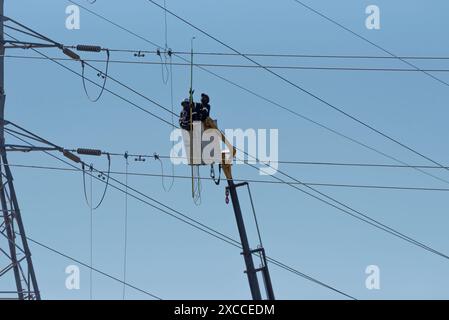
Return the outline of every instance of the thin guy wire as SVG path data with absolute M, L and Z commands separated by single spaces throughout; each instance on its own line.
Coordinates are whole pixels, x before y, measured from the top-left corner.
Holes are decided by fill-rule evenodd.
M 94 299 L 93 298 L 93 274 L 92 270 L 93 264 L 93 182 L 92 173 L 90 176 L 90 268 L 90 288 L 89 286 L 90 292 L 90 300 Z
M 127 263 L 127 259 L 128 237 L 128 171 L 129 163 L 128 158 L 126 155 L 125 157 L 125 198 L 124 231 L 124 247 L 123 268 L 123 282 L 126 282 Z M 123 286 L 122 295 L 122 300 L 125 300 L 126 294 L 126 286 Z
M 391 56 L 416 69 L 421 71 L 428 76 L 446 86 L 449 86 L 449 83 L 448 83 L 426 71 L 420 70 L 420 68 L 414 64 L 396 55 L 392 52 L 377 44 L 367 38 L 356 32 L 352 30 L 340 23 L 326 15 L 298 0 L 292 0 L 296 3 L 313 12 L 321 17 L 343 29 L 362 40 L 379 49 L 385 53 Z

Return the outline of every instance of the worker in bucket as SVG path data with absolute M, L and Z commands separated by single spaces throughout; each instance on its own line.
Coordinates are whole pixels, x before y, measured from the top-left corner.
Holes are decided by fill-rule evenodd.
M 187 97 L 181 104 L 181 105 L 183 108 L 180 114 L 179 121 L 180 127 L 185 130 L 190 130 L 190 101 Z
M 194 103 L 192 110 L 192 121 L 200 121 L 204 122 L 208 118 L 210 114 L 210 103 L 209 105 L 210 100 L 208 95 L 203 93 L 201 96 L 201 103 Z M 181 104 L 183 108 L 180 115 L 179 122 L 181 128 L 185 130 L 190 130 L 190 99 L 186 98 Z
M 196 104 L 197 111 L 199 115 L 200 120 L 203 121 L 204 121 L 209 117 L 210 113 L 210 104 L 209 106 L 210 99 L 208 95 L 204 93 L 202 93 L 201 96 L 201 103 Z

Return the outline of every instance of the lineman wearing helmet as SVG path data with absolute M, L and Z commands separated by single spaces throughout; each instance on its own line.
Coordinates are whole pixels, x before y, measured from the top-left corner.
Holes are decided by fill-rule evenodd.
M 201 103 L 194 103 L 192 110 L 192 121 L 205 121 L 209 117 L 210 111 L 210 107 L 209 102 L 210 100 L 208 95 L 203 93 L 201 96 Z M 190 130 L 190 101 L 187 97 L 181 104 L 183 108 L 180 114 L 179 123 L 181 128 L 185 130 Z

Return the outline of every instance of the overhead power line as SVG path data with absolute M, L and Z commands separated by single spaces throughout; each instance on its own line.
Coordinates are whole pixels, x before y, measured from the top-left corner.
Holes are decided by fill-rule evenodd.
M 350 207 L 332 198 L 317 190 L 310 186 L 306 185 L 302 182 L 280 171 L 279 172 L 300 184 L 301 184 L 334 202 L 345 207 L 351 211 L 349 211 L 338 206 L 307 191 L 301 189 L 294 185 L 290 184 L 289 185 L 302 192 L 318 200 L 339 210 L 344 213 L 348 214 L 353 217 L 364 222 L 384 231 L 431 252 L 443 257 L 447 257 L 446 255 L 431 248 L 401 233 L 396 230 L 385 225 Z M 277 177 L 274 178 L 281 181 L 285 181 Z M 255 166 L 249 165 L 253 167 Z
M 70 260 L 91 270 L 106 277 L 122 284 L 137 291 L 149 296 L 153 298 L 159 300 L 163 299 L 151 293 L 127 282 L 125 282 L 114 276 L 110 275 L 110 274 L 91 266 L 90 265 L 79 260 L 73 257 L 66 254 L 59 250 L 57 250 L 43 243 L 26 236 L 27 240 L 36 245 L 54 253 L 60 256 Z
M 288 182 L 278 177 L 273 176 L 274 179 L 281 181 L 303 193 L 352 217 L 369 225 L 401 239 L 434 254 L 449 260 L 449 256 L 408 236 L 389 226 L 372 218 L 360 211 L 355 209 L 316 189 L 293 177 L 292 176 L 281 171 L 278 172 L 310 190 L 311 191 L 304 190 L 295 185 Z M 113 181 L 133 191 L 142 196 L 149 197 L 143 193 L 124 184 L 120 181 L 107 175 L 111 181 Z M 151 200 L 167 209 L 172 210 L 180 214 L 179 212 L 150 197 Z M 59 158 L 46 151 L 43 151 L 46 153 L 57 159 Z M 249 166 L 255 169 L 260 170 L 253 165 L 248 163 Z M 104 175 L 103 171 L 98 173 L 100 173 Z M 19 138 L 19 140 L 24 141 L 23 139 Z M 158 207 L 153 205 L 156 209 Z M 72 165 L 72 167 L 76 167 Z
M 286 185 L 292 184 L 293 185 L 300 185 L 305 184 L 311 186 L 333 187 L 350 188 L 373 189 L 400 190 L 405 191 L 428 191 L 449 192 L 449 188 L 416 187 L 408 186 L 398 186 L 376 185 L 371 185 L 332 183 L 302 182 L 304 183 L 265 180 L 249 179 L 242 178 L 233 180 L 237 182 L 259 183 L 263 184 Z M 192 176 L 150 173 L 130 172 L 114 171 L 110 171 L 110 175 L 124 175 L 142 177 L 158 177 L 190 180 Z M 13 164 L 7 164 L 11 167 L 34 169 L 40 169 L 44 170 L 77 172 L 80 170 L 58 167 L 33 165 Z M 214 181 L 214 179 L 207 177 L 201 177 L 198 179 L 209 181 Z
M 233 69 L 259 69 L 264 68 L 273 69 L 296 70 L 310 70 L 333 71 L 355 71 L 378 72 L 419 72 L 422 70 L 398 68 L 390 68 L 346 67 L 336 67 L 314 66 L 292 66 L 270 65 L 265 65 L 262 67 L 254 65 L 236 64 L 223 64 L 201 63 L 195 63 L 195 66 L 200 67 L 230 68 Z M 146 65 L 155 65 L 159 66 L 168 64 L 166 62 L 150 61 L 120 60 L 85 59 L 84 62 L 106 63 L 115 64 Z M 53 57 L 49 58 L 32 56 L 14 55 L 5 55 L 6 58 L 24 59 L 43 60 L 68 61 L 76 62 L 73 59 Z M 449 72 L 449 69 L 421 69 L 430 72 Z M 180 63 L 172 62 L 171 65 L 174 66 L 190 67 L 191 65 L 187 63 Z
M 311 191 L 304 190 L 292 184 L 287 184 L 301 192 L 334 208 L 346 214 L 366 223 L 376 228 L 384 231 L 394 236 L 404 240 L 425 250 L 431 252 L 444 258 L 449 259 L 449 257 L 443 253 L 436 250 L 382 223 L 370 217 L 366 214 L 347 205 L 306 184 L 288 174 L 278 170 L 279 173 L 288 178 L 302 185 Z M 273 178 L 277 180 L 286 182 L 287 181 L 274 176 Z M 259 170 L 260 169 L 250 164 L 247 164 L 255 169 Z M 248 155 L 245 151 L 244 154 Z M 33 49 L 39 53 L 37 50 Z
M 406 235 L 372 218 L 358 210 L 355 209 L 327 195 L 311 186 L 305 184 L 301 181 L 295 178 L 290 175 L 278 170 L 279 173 L 286 177 L 311 190 L 313 193 L 307 191 L 300 188 L 296 185 L 287 183 L 290 186 L 305 194 L 350 216 L 388 233 L 394 236 L 404 240 L 425 250 L 445 258 L 449 258 L 448 256 Z M 286 181 L 275 176 L 274 177 L 275 179 L 281 181 L 286 182 Z M 253 165 L 246 163 L 250 166 L 258 170 L 260 170 Z M 312 194 L 316 192 L 319 196 Z M 324 195 L 325 199 L 319 197 Z M 250 155 L 244 152 L 248 157 Z
M 241 250 L 240 242 L 196 220 L 181 212 L 166 205 L 161 202 L 122 182 L 112 177 L 109 177 L 111 181 L 110 183 L 110 187 L 129 196 L 139 201 L 192 227 Z M 319 280 L 301 272 L 271 257 L 267 257 L 267 260 L 271 263 L 287 271 L 319 285 L 351 299 L 355 299 L 354 297 Z M 83 171 L 71 163 L 54 155 L 47 151 L 44 151 L 44 153 L 57 160 L 79 171 Z M 92 173 L 94 172 L 105 175 L 105 173 L 93 168 L 93 172 L 87 172 L 91 177 L 103 183 L 107 183 L 105 181 Z M 29 145 L 34 147 L 34 145 L 10 132 L 7 133 L 21 141 Z M 117 186 L 113 183 L 116 183 L 121 186 Z M 131 192 L 137 193 L 133 195 Z
M 306 161 L 280 160 L 272 160 L 268 161 L 261 161 L 261 163 L 274 163 L 283 164 L 306 165 L 331 166 L 358 167 L 365 167 L 396 168 L 409 169 L 409 168 L 432 169 L 449 169 L 449 166 L 442 167 L 438 166 L 426 165 L 400 165 L 394 164 L 372 163 L 339 162 Z M 143 158 L 154 159 L 155 155 L 141 154 L 128 154 L 129 157 L 133 157 L 135 158 L 139 157 Z M 162 159 L 182 159 L 187 160 L 187 157 L 173 156 L 161 155 L 157 154 L 158 157 Z M 119 156 L 121 157 L 125 154 L 114 152 L 107 152 L 112 156 Z M 248 162 L 248 160 L 240 159 L 235 160 L 241 161 Z
M 382 51 L 392 57 L 397 59 L 401 61 L 409 66 L 421 71 L 429 77 L 433 79 L 446 86 L 449 86 L 449 83 L 437 77 L 426 71 L 422 70 L 416 65 L 399 56 L 398 56 L 391 51 L 379 45 L 351 29 L 345 26 L 334 19 L 315 9 L 310 6 L 299 0 L 292 0 L 297 4 L 303 7 L 317 15 L 321 17 L 358 38 Z
M 206 68 L 199 66 L 198 68 L 207 73 L 255 97 L 289 113 L 299 118 L 315 125 L 350 142 L 358 145 L 364 148 L 403 165 L 409 165 L 408 163 L 388 154 L 357 139 L 349 136 L 318 121 L 312 119 L 296 111 L 262 95 L 221 75 Z M 72 0 L 66 0 L 69 2 L 78 6 L 96 17 L 137 38 L 157 48 L 163 47 L 145 37 L 123 26 L 100 14 Z M 413 168 L 412 169 L 424 174 L 444 183 L 449 184 L 449 181 L 427 172 L 419 168 Z M 183 61 L 189 63 L 189 60 L 179 55 L 173 54 Z
M 285 182 L 290 186 L 305 194 L 350 216 L 356 219 L 366 223 L 374 227 L 406 241 L 425 250 L 445 258 L 449 258 L 448 256 L 404 234 L 372 218 L 360 211 L 353 208 L 318 190 L 311 186 L 305 184 L 301 181 L 277 169 L 277 172 L 290 179 L 307 188 L 313 192 L 306 191 L 300 188 L 296 185 L 287 182 L 279 177 L 273 176 L 276 180 Z M 54 62 L 75 73 L 74 71 L 58 62 L 54 60 Z M 248 163 L 246 164 L 253 168 L 258 170 L 260 169 Z M 142 110 L 146 110 L 134 104 L 132 104 Z M 37 50 L 32 49 L 42 55 L 46 56 Z M 242 152 L 248 156 L 251 156 L 245 152 Z M 119 95 L 115 94 L 116 96 L 120 97 Z M 260 160 L 254 159 L 258 162 Z M 321 198 L 322 195 L 325 199 Z M 112 91 L 108 90 L 106 91 L 110 92 Z M 124 100 L 128 102 L 130 100 Z M 96 85 L 100 87 L 97 83 Z
M 426 250 L 446 258 L 447 259 L 449 259 L 449 257 L 448 257 L 441 253 L 429 247 L 428 247 L 413 239 L 402 235 L 400 234 L 395 234 L 391 232 L 393 236 L 394 235 L 400 237 L 409 242 L 416 245 L 421 247 Z M 60 159 L 46 151 L 44 152 L 55 158 L 75 168 L 77 168 L 76 167 L 68 163 L 62 159 Z M 234 245 L 232 238 L 230 240 L 229 237 L 225 236 L 225 237 L 224 241 Z M 146 196 L 146 195 L 132 188 L 129 189 L 133 191 L 144 196 Z M 221 238 L 215 234 L 211 234 L 210 232 L 206 230 L 205 232 L 212 235 L 217 238 Z M 119 181 L 113 178 L 111 178 L 111 180 L 120 184 L 124 184 Z M 110 185 L 116 189 L 120 190 L 123 192 L 127 192 L 113 185 Z M 147 203 L 153 207 L 157 209 L 159 207 L 152 205 L 144 200 L 145 203 Z M 297 189 L 303 192 L 308 193 L 307 191 L 304 191 L 300 189 Z M 152 201 L 156 201 L 159 205 L 161 203 L 153 199 L 152 200 Z M 19 138 L 20 140 L 25 142 L 23 139 Z M 164 207 L 169 208 L 169 207 L 166 206 L 162 204 Z M 199 229 L 198 226 L 192 225 Z M 379 226 L 377 226 L 372 223 L 375 226 L 379 228 Z M 387 228 L 385 231 L 389 232 Z M 193 224 L 186 222 L 191 225 Z M 343 294 L 347 296 L 346 294 L 342 293 Z M 98 180 L 102 181 L 101 179 Z M 134 198 L 136 198 L 135 195 Z M 160 207 L 159 210 L 161 209 Z M 161 210 L 164 211 L 166 210 Z
M 252 57 L 263 57 L 286 58 L 301 58 L 334 59 L 370 59 L 393 60 L 400 58 L 410 60 L 449 60 L 449 57 L 445 56 L 425 56 L 411 55 L 394 57 L 390 56 L 359 55 L 345 55 L 331 54 L 327 55 L 319 54 L 299 54 L 277 53 L 243 53 L 244 55 Z M 112 52 L 132 53 L 157 54 L 161 52 L 156 50 L 128 49 L 108 49 Z M 230 52 L 200 52 L 196 51 L 194 55 L 203 56 L 240 56 L 239 54 Z M 192 53 L 188 51 L 180 51 L 172 50 L 171 53 L 178 55 L 189 55 Z
M 310 166 L 350 167 L 361 168 L 375 168 L 398 169 L 408 169 L 412 168 L 427 169 L 449 169 L 448 165 L 443 167 L 430 165 L 403 165 L 387 163 L 373 163 L 351 162 L 342 162 L 320 161 L 311 161 L 277 160 L 272 160 L 268 161 L 259 161 L 259 163 L 268 165 L 272 163 L 293 165 Z M 153 159 L 157 160 L 156 158 L 168 160 L 172 159 L 181 160 L 188 160 L 188 157 L 162 155 L 155 153 L 151 155 L 147 154 L 109 152 L 101 151 L 103 155 L 109 155 L 115 157 L 124 157 L 126 155 L 131 158 L 140 159 Z M 9 152 L 18 151 L 23 152 L 24 150 L 20 148 L 16 150 L 16 145 L 7 144 L 8 150 Z M 232 161 L 244 163 L 255 161 L 237 158 Z M 72 149 L 72 153 L 78 150 Z
M 163 122 L 171 126 L 173 125 L 167 120 L 166 120 L 152 112 L 140 106 L 128 99 L 105 87 L 104 91 L 109 93 L 125 102 L 142 111 Z M 69 71 L 74 74 L 81 78 L 83 78 L 82 74 L 76 71 L 53 59 L 47 55 L 33 48 L 32 49 L 32 50 L 49 60 L 57 64 L 68 71 Z M 100 88 L 100 90 L 103 86 L 99 84 L 86 77 L 84 77 L 88 82 Z M 93 68 L 98 71 L 99 69 Z M 88 66 L 92 67 L 91 65 Z
M 160 8 L 189 26 L 200 32 L 220 44 L 237 54 L 241 55 L 241 56 L 254 64 L 259 66 L 274 76 L 293 87 L 313 98 L 348 118 L 365 127 L 390 141 L 415 154 L 443 168 L 445 167 L 438 162 L 402 142 L 394 138 L 369 124 L 352 115 L 340 108 L 306 89 L 283 76 L 264 66 L 250 57 L 246 56 L 231 46 L 195 25 L 152 0 L 146 0 L 149 2 Z M 412 67 L 417 68 L 416 66 L 403 60 Z M 300 1 L 294 0 L 298 2 Z

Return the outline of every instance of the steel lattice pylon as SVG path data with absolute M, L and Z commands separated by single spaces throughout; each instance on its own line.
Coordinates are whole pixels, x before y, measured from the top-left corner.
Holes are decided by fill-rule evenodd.
M 4 55 L 5 51 L 4 42 L 4 0 L 0 0 L 0 111 L 0 201 L 1 205 L 0 234 L 0 299 L 12 299 L 31 300 L 40 299 L 40 295 L 24 228 L 13 182 L 13 177 L 8 164 L 7 156 L 5 147 L 4 128 L 5 124 L 4 119 L 5 100 L 4 77 Z
M 0 227 L 0 233 L 2 237 L 0 244 L 0 254 L 4 256 L 0 261 L 6 261 L 6 265 L 0 265 L 0 279 L 8 277 L 15 279 L 15 290 L 5 291 L 0 291 L 0 299 L 9 298 L 28 300 L 40 299 L 40 295 L 31 258 L 31 254 L 27 242 L 16 195 L 13 183 L 12 175 L 7 161 L 6 152 L 4 148 L 1 152 L 0 199 L 2 210 L 2 221 Z

